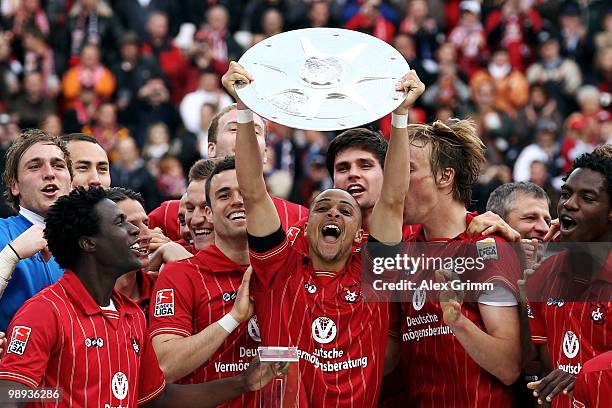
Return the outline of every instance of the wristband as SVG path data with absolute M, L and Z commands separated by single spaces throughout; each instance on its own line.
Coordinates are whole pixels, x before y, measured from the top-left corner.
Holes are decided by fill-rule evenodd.
M 250 109 L 246 109 L 244 110 L 237 110 L 237 123 L 242 124 L 250 123 L 254 121 L 253 114 L 251 110 Z
M 231 315 L 232 314 L 228 313 L 227 314 L 217 321 L 222 328 L 229 333 L 231 333 L 239 326 L 239 322 L 235 320 Z
M 393 113 L 392 114 L 391 123 L 394 128 L 400 129 L 407 128 L 408 120 L 408 115 L 406 114 L 400 115 Z

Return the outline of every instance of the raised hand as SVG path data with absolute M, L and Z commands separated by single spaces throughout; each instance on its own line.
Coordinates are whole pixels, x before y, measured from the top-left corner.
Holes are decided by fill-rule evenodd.
M 245 84 L 251 83 L 254 79 L 246 70 L 243 66 L 236 62 L 232 61 L 229 66 L 228 71 L 223 75 L 222 79 L 222 83 L 228 94 L 232 96 L 236 102 L 242 103 L 236 92 L 236 85 Z
M 400 79 L 396 85 L 395 89 L 398 91 L 402 91 L 406 93 L 405 99 L 399 107 L 394 110 L 394 114 L 408 114 L 409 109 L 423 92 L 425 91 L 425 85 L 419 78 L 415 70 L 411 70 Z
M 44 227 L 37 225 L 33 225 L 16 238 L 11 244 L 15 250 L 22 259 L 26 259 L 31 257 L 38 252 L 42 251 L 46 261 L 50 258 L 50 254 L 47 248 L 47 242 L 44 237 Z
M 250 318 L 254 312 L 254 304 L 250 297 L 250 281 L 253 270 L 251 266 L 249 266 L 243 276 L 242 282 L 237 292 L 236 299 L 230 313 L 235 320 L 241 323 Z
M 538 381 L 528 383 L 527 387 L 533 391 L 533 395 L 538 398 L 538 404 L 550 403 L 555 396 L 561 392 L 566 395 L 572 392 L 577 378 L 573 375 L 559 369 L 555 369 L 545 377 Z

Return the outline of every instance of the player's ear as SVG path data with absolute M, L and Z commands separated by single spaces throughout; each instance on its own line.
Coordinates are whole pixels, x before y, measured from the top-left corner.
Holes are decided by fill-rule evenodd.
M 208 221 L 212 220 L 212 211 L 211 207 L 207 205 L 205 208 L 204 212 L 206 217 L 210 220 Z
M 78 242 L 79 248 L 83 250 L 85 252 L 90 253 L 95 252 L 96 246 L 95 238 L 84 236 L 86 237 L 83 237 L 79 238 Z
M 445 168 L 438 176 L 438 180 L 437 183 L 440 187 L 444 188 L 445 187 L 452 187 L 452 185 L 454 181 L 455 174 L 455 169 L 453 168 L 447 167 L 449 168 Z
M 208 157 L 211 158 L 215 158 L 216 156 L 216 143 L 209 142 L 208 145 L 207 149 L 208 151 Z
M 356 233 L 355 232 L 354 242 L 358 244 L 359 242 L 360 244 L 363 238 L 364 232 L 362 228 L 358 229 Z

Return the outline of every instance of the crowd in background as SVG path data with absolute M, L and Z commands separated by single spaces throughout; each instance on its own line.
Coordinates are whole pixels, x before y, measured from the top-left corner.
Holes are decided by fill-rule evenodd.
M 490 191 L 509 181 L 531 181 L 545 189 L 555 204 L 561 178 L 577 156 L 612 140 L 612 6 L 607 1 L 473 0 L 241 0 L 3 0 L 0 4 L 0 173 L 4 170 L 5 152 L 22 129 L 38 127 L 51 134 L 83 132 L 96 138 L 109 154 L 113 185 L 126 187 L 142 193 L 148 212 L 167 199 L 180 198 L 186 188 L 186 173 L 194 162 L 208 154 L 208 128 L 215 113 L 232 102 L 219 83 L 231 60 L 238 60 L 245 50 L 260 41 L 283 31 L 312 27 L 339 27 L 366 32 L 396 47 L 428 87 L 410 114 L 412 122 L 472 117 L 487 148 L 488 164 L 474 192 L 473 210 L 483 211 Z M 273 194 L 307 206 L 316 193 L 332 185 L 325 164 L 325 149 L 335 133 L 297 130 L 270 122 L 268 129 L 269 148 L 266 174 Z M 387 117 L 369 125 L 388 136 L 391 120 Z M 13 215 L 4 202 L 0 207 L 0 216 Z

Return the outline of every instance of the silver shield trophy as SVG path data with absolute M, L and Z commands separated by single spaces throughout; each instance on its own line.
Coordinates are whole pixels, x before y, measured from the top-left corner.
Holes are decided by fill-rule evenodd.
M 255 78 L 251 84 L 237 86 L 237 94 L 249 108 L 266 119 L 297 129 L 326 131 L 347 129 L 375 121 L 389 113 L 402 103 L 406 94 L 395 90 L 396 82 L 409 71 L 409 66 L 401 54 L 388 44 L 370 35 L 350 30 L 330 28 L 312 28 L 285 32 L 266 39 L 246 51 L 239 62 Z

